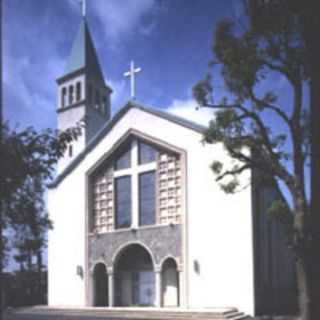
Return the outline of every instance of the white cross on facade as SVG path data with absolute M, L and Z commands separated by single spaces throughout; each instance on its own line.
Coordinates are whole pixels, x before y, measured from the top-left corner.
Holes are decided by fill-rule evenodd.
M 135 68 L 134 63 L 135 62 L 131 61 L 130 66 L 130 70 L 124 73 L 125 78 L 126 77 L 130 77 L 131 97 L 133 99 L 135 99 L 135 74 L 141 71 L 142 69 L 139 67 Z
M 132 209 L 131 207 L 132 213 L 132 217 L 131 228 L 136 229 L 139 227 L 139 176 L 143 173 L 157 170 L 157 165 L 156 161 L 144 164 L 139 164 L 139 152 L 138 148 L 139 148 L 137 140 L 133 140 L 130 151 L 131 155 L 131 168 L 122 169 L 114 171 L 114 177 L 117 178 L 125 176 L 131 176 L 131 182 L 132 190 L 131 188 Z

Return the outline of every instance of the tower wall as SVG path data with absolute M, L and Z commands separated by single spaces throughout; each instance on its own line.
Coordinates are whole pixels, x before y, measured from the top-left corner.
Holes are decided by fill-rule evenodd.
M 59 160 L 58 165 L 58 174 L 62 172 L 68 165 L 85 147 L 86 142 L 85 135 L 86 134 L 84 129 L 82 129 L 82 133 L 76 140 L 69 144 L 67 149 L 63 157 Z M 82 119 L 84 119 L 86 112 L 85 105 L 83 104 L 79 106 L 60 113 L 59 112 L 58 121 L 63 129 L 61 130 L 73 127 Z
M 82 135 L 76 140 L 69 144 L 64 157 L 59 161 L 58 170 L 60 172 L 70 164 L 79 154 L 106 123 L 110 118 L 110 95 L 112 91 L 105 83 L 103 73 L 100 67 L 92 39 L 85 18 L 81 23 L 69 57 L 65 74 L 57 80 L 58 86 L 58 99 L 57 103 L 58 121 L 58 130 L 63 131 L 81 125 L 82 129 Z

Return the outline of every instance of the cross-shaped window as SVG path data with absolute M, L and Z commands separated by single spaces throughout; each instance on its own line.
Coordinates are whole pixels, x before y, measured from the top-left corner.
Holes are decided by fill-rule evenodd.
M 118 156 L 115 161 L 114 169 L 115 189 L 115 212 L 116 220 L 115 226 L 117 229 L 130 227 L 135 228 L 142 225 L 148 225 L 155 224 L 156 220 L 156 158 L 157 151 L 151 146 L 147 144 L 133 140 Z

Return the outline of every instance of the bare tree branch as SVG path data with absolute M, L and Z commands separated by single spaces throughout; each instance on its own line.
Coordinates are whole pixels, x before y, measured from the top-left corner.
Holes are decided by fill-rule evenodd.
M 216 181 L 219 181 L 228 176 L 234 176 L 240 174 L 246 170 L 250 169 L 251 166 L 248 164 L 246 164 L 240 167 L 232 168 L 234 169 L 224 171 L 223 173 L 217 176 Z
M 258 98 L 254 93 L 253 90 L 250 90 L 250 98 L 255 104 L 260 105 L 267 109 L 274 111 L 287 125 L 290 129 L 291 127 L 291 121 L 289 117 L 280 107 L 273 104 L 267 102 L 263 100 Z

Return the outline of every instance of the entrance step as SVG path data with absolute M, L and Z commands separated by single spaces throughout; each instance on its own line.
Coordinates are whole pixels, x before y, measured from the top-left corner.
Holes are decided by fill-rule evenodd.
M 235 308 L 219 308 L 213 309 L 193 310 L 171 309 L 141 308 L 82 308 L 38 307 L 31 307 L 12 310 L 5 319 L 8 320 L 16 320 L 32 319 L 36 320 L 49 319 L 94 319 L 117 320 L 189 320 L 248 320 L 252 318 L 239 311 Z

